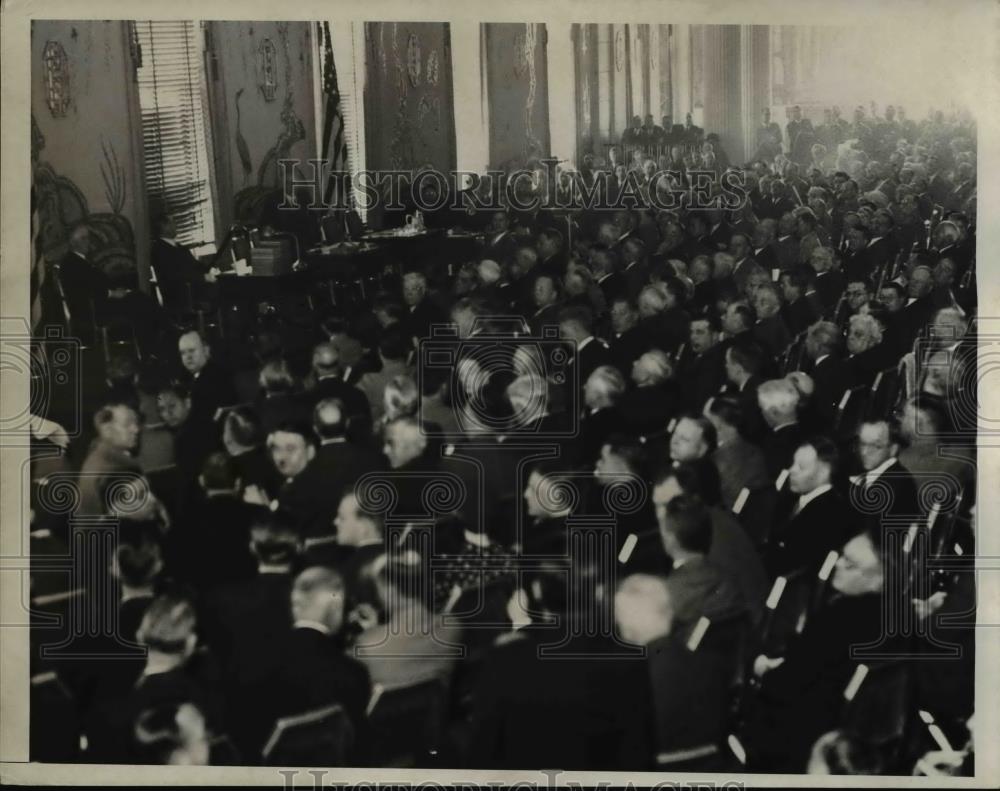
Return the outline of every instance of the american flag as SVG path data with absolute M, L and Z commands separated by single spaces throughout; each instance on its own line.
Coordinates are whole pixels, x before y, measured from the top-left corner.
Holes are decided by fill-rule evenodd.
M 328 177 L 324 193 L 324 201 L 328 205 L 333 201 L 335 189 L 338 203 L 343 201 L 342 192 L 344 185 L 343 176 L 348 170 L 348 150 L 345 141 L 344 121 L 340 105 L 341 98 L 337 78 L 329 23 L 323 21 L 319 26 L 319 33 L 322 49 L 323 111 L 322 157 L 328 166 Z

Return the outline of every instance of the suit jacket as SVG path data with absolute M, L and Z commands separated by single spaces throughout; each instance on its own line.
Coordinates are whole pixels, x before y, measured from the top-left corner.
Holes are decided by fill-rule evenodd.
M 768 486 L 774 479 L 769 477 L 764 455 L 760 448 L 739 435 L 735 440 L 720 446 L 713 452 L 712 458 L 719 473 L 722 490 L 722 504 L 731 509 L 742 488 L 746 488 L 752 491 Z
M 425 296 L 418 304 L 408 309 L 402 321 L 403 327 L 410 337 L 422 339 L 430 336 L 432 326 L 446 323 L 448 319 L 447 313 L 437 305 L 430 296 Z
M 758 343 L 773 357 L 779 357 L 784 353 L 791 341 L 791 336 L 779 312 L 767 319 L 759 319 L 753 328 L 753 334 Z
M 735 285 L 740 294 L 744 293 L 748 282 L 751 276 L 758 275 L 765 272 L 764 268 L 759 265 L 754 259 L 748 257 L 738 262 L 735 262 L 732 278 Z
M 769 272 L 773 269 L 780 268 L 778 255 L 776 251 L 773 242 L 759 249 L 753 250 L 752 257 L 765 271 Z
M 875 270 L 875 263 L 873 262 L 871 252 L 867 247 L 857 251 L 845 253 L 842 259 L 842 269 L 846 278 L 847 282 L 858 280 L 870 281 Z
M 696 354 L 687 351 L 681 359 L 677 379 L 684 383 L 681 393 L 685 406 L 700 413 L 708 399 L 718 394 L 725 381 L 725 347 L 718 343 L 704 353 Z
M 619 272 L 612 272 L 599 279 L 597 283 L 604 295 L 606 304 L 610 306 L 613 300 L 621 294 L 626 292 L 627 288 L 627 283 L 623 275 Z
M 634 262 L 621 272 L 625 282 L 625 292 L 632 301 L 637 300 L 639 293 L 649 282 L 649 270 L 648 265 L 642 262 Z
M 371 683 L 367 669 L 344 651 L 343 641 L 337 636 L 331 636 L 309 627 L 295 627 L 284 637 L 285 651 L 279 667 L 270 684 L 271 694 L 266 697 L 263 707 L 269 712 L 271 724 L 281 717 L 294 715 L 337 703 L 342 705 L 363 742 L 366 719 L 366 708 L 371 695 Z
M 71 250 L 62 260 L 59 267 L 59 278 L 70 314 L 73 331 L 79 330 L 88 331 L 104 313 L 110 285 L 107 276 L 95 265 Z
M 877 643 L 884 632 L 881 596 L 876 594 L 853 597 L 840 597 L 832 601 L 813 618 L 808 621 L 802 634 L 788 649 L 784 663 L 763 675 L 758 708 L 747 726 L 748 752 L 755 754 L 759 771 L 804 772 L 811 748 L 818 737 L 841 724 L 844 691 L 856 667 L 850 650 L 853 646 Z
M 817 572 L 831 550 L 839 551 L 851 534 L 850 527 L 853 523 L 850 509 L 842 497 L 831 489 L 813 499 L 798 513 L 793 512 L 799 497 L 790 497 L 776 515 L 765 557 L 765 565 L 772 580 L 778 576 L 802 569 L 807 569 L 809 574 Z
M 674 614 L 672 633 L 685 640 L 701 617 L 706 617 L 713 621 L 731 618 L 746 612 L 746 603 L 735 580 L 705 556 L 691 557 L 679 566 L 676 561 L 666 581 Z M 719 554 L 730 558 L 733 546 L 727 546 L 719 550 Z
M 202 283 L 205 272 L 203 267 L 186 247 L 171 244 L 159 237 L 152 242 L 150 254 L 150 261 L 166 306 L 182 306 L 188 304 L 188 294 L 186 284 Z
M 502 265 L 507 261 L 512 258 L 517 248 L 517 241 L 510 231 L 506 231 L 498 236 L 493 235 L 486 238 L 484 247 L 481 255 L 481 259 L 493 260 Z
M 284 422 L 311 422 L 312 403 L 309 394 L 291 393 L 283 393 L 269 394 L 261 393 L 254 404 L 254 408 L 260 418 L 262 429 L 268 435 Z
M 839 272 L 831 270 L 826 272 L 818 274 L 815 281 L 815 288 L 825 311 L 829 311 L 825 315 L 831 315 L 846 287 L 844 276 Z
M 578 347 L 567 369 L 567 384 L 575 380 L 579 392 L 591 374 L 600 366 L 612 364 L 611 352 L 606 344 L 601 340 L 595 337 L 588 341 L 582 348 Z M 570 403 L 571 408 L 577 408 L 579 404 Z
M 530 317 L 529 322 L 533 335 L 539 337 L 543 334 L 544 328 L 551 327 L 558 327 L 561 306 L 557 303 L 535 311 Z
M 198 375 L 190 378 L 192 405 L 192 411 L 202 418 L 214 419 L 215 413 L 220 407 L 231 406 L 239 402 L 231 374 L 222 368 L 220 364 L 210 359 Z
M 592 412 L 586 409 L 580 422 L 578 437 L 575 444 L 574 455 L 576 466 L 582 469 L 591 470 L 600 455 L 601 449 L 610 435 L 620 430 L 622 417 L 617 407 L 609 407 Z
M 763 613 L 764 603 L 769 590 L 769 584 L 763 563 L 756 548 L 744 528 L 728 510 L 715 506 L 710 509 L 712 524 L 712 543 L 707 558 L 708 562 L 718 568 L 724 577 L 732 581 L 753 622 L 758 624 Z
M 637 387 L 626 393 L 618 407 L 623 418 L 621 427 L 624 432 L 636 437 L 664 433 L 670 421 L 678 413 L 680 406 L 680 394 L 674 382 L 668 382 L 661 386 Z
M 539 657 L 540 647 L 560 642 L 560 636 L 549 629 L 535 631 L 528 627 L 488 653 L 474 697 L 470 728 L 469 765 L 486 768 L 535 767 L 555 766 L 586 770 L 631 768 L 639 770 L 650 766 L 653 753 L 651 719 L 647 714 L 651 692 L 646 663 L 633 657 L 609 658 L 610 640 L 604 637 L 572 637 L 550 656 Z
M 844 392 L 851 386 L 851 379 L 848 367 L 839 353 L 832 353 L 815 363 L 807 370 L 814 383 L 814 391 L 810 404 L 818 425 L 831 425 Z
M 628 380 L 633 363 L 643 354 L 650 349 L 649 339 L 641 326 L 637 323 L 634 327 L 617 336 L 611 338 L 610 347 L 612 362 Z
M 781 471 L 790 467 L 795 452 L 803 439 L 804 432 L 802 426 L 798 423 L 793 423 L 771 431 L 765 438 L 761 446 L 764 454 L 768 476 L 773 481 L 777 478 Z
M 800 251 L 801 253 L 799 241 L 792 235 L 779 239 L 774 243 L 776 248 L 779 266 L 784 271 L 789 270 L 799 263 Z
M 728 249 L 733 233 L 733 227 L 724 221 L 715 228 L 710 231 L 707 237 L 707 241 L 710 247 L 716 251 L 724 250 Z
M 794 337 L 806 330 L 820 318 L 815 312 L 812 305 L 805 296 L 801 296 L 793 302 L 784 304 L 781 314 L 790 333 Z
M 875 530 L 875 534 L 880 534 L 883 521 L 889 519 L 897 523 L 901 522 L 922 521 L 925 515 L 919 503 L 915 478 L 904 465 L 897 460 L 878 476 L 874 483 L 868 484 L 864 473 L 853 477 L 848 492 L 848 502 L 861 518 Z M 873 501 L 877 503 L 886 502 L 885 509 L 876 513 L 871 513 Z

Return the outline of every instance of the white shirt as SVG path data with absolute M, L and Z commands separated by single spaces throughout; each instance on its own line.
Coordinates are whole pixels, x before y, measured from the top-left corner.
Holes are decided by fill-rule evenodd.
M 164 237 L 160 237 L 160 239 L 168 244 L 173 247 L 177 247 L 178 243 L 176 239 Z
M 819 365 L 823 360 L 827 359 L 830 355 L 828 354 L 824 354 L 817 358 L 814 364 L 814 367 Z
M 796 512 L 801 512 L 810 502 L 829 491 L 832 489 L 832 485 L 828 483 L 822 485 L 807 493 L 800 496 L 796 509 Z

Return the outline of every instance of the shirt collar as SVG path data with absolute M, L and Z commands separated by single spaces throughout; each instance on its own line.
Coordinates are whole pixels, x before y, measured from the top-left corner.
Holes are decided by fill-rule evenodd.
M 166 243 L 173 247 L 177 247 L 179 242 L 174 238 L 160 237 L 161 241 Z
M 822 485 L 807 493 L 800 496 L 798 503 L 798 508 L 800 511 L 806 507 L 810 502 L 829 491 L 832 490 L 832 485 L 828 483 Z
M 829 354 L 825 354 L 818 357 L 815 362 L 815 365 L 819 365 L 822 361 L 830 357 L 830 355 Z
M 893 456 L 888 459 L 876 467 L 868 471 L 862 475 L 856 476 L 851 481 L 857 484 L 862 483 L 867 486 L 873 483 L 890 467 L 897 462 L 897 457 Z

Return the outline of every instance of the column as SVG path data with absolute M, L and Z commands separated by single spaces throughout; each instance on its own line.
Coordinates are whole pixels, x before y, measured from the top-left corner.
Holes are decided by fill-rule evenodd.
M 690 25 L 673 25 L 671 64 L 674 78 L 672 82 L 673 94 L 673 123 L 683 123 L 685 114 L 692 110 L 691 80 L 690 57 Z
M 456 150 L 457 171 L 485 172 L 489 163 L 489 141 L 488 108 L 483 61 L 482 25 L 476 20 L 455 20 L 450 23 L 451 31 L 451 47 L 454 95 L 461 98 L 464 111 L 455 113 Z
M 770 105 L 770 32 L 768 26 L 756 25 L 741 26 L 741 91 L 744 149 L 746 158 L 754 156 L 756 149 L 756 129 L 760 123 L 762 110 Z
M 577 138 L 575 102 L 580 101 L 576 94 L 572 27 L 569 23 L 547 26 L 546 57 L 548 80 L 548 103 L 551 156 L 575 164 L 577 160 L 576 152 Z
M 655 124 L 659 124 L 661 120 L 661 92 L 660 88 L 661 72 L 661 53 L 660 36 L 661 24 L 652 24 L 648 26 L 649 31 L 648 42 L 648 56 L 646 66 L 648 77 L 648 113 L 653 115 Z
M 593 141 L 595 154 L 600 154 L 601 157 L 606 158 L 605 144 L 611 142 L 614 136 L 613 87 L 612 71 L 614 67 L 611 37 L 611 26 L 606 24 L 597 24 L 596 29 L 597 61 L 598 99 L 597 115 L 599 134 Z
M 743 162 L 746 156 L 742 119 L 741 42 L 741 27 L 736 25 L 706 25 L 703 57 L 704 91 L 704 119 L 703 126 L 706 134 L 713 132 L 718 133 L 722 145 L 733 162 Z

